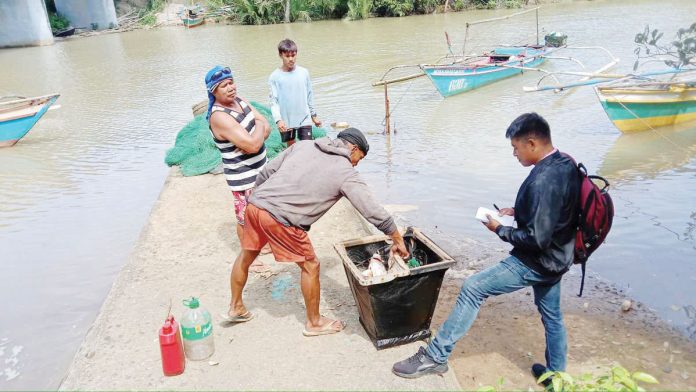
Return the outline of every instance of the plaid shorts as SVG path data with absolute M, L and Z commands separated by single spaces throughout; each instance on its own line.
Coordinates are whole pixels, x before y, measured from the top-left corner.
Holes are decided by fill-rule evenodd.
M 244 226 L 245 222 L 245 211 L 248 203 L 248 199 L 253 189 L 249 189 L 244 191 L 232 191 L 233 196 L 234 200 L 234 209 L 238 225 Z

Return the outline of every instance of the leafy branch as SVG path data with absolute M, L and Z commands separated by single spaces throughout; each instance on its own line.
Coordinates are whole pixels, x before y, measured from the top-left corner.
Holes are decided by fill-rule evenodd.
M 637 57 L 633 69 L 637 69 L 642 59 L 656 59 L 663 62 L 670 67 L 680 69 L 690 65 L 696 65 L 696 22 L 689 27 L 679 29 L 676 35 L 675 40 L 667 44 L 662 44 L 658 41 L 663 37 L 664 33 L 656 29 L 651 30 L 649 26 L 646 26 L 643 32 L 636 34 L 634 42 L 638 45 L 634 51 Z
M 651 375 L 643 372 L 630 372 L 624 368 L 617 365 L 608 370 L 604 373 L 597 376 L 587 373 L 579 377 L 572 377 L 569 373 L 558 371 L 549 371 L 541 375 L 537 381 L 540 384 L 545 382 L 547 385 L 544 391 L 551 392 L 579 392 L 584 391 L 613 392 L 642 392 L 646 390 L 638 384 L 640 383 L 651 384 L 657 384 L 658 380 Z M 500 392 L 504 390 L 503 385 L 505 380 L 501 377 L 495 386 L 484 386 L 478 389 L 478 392 Z

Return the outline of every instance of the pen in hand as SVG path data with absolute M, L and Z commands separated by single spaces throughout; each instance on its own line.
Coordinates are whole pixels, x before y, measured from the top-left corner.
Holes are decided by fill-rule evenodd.
M 500 211 L 499 207 L 494 203 L 493 205 L 496 210 L 499 211 Z

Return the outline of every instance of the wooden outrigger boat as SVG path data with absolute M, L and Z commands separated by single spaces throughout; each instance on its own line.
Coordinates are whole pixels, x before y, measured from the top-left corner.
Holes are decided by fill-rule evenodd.
M 193 8 L 186 7 L 182 10 L 180 14 L 180 18 L 185 28 L 193 28 L 202 25 L 205 21 L 205 15 L 202 9 L 198 6 L 191 7 Z
M 505 47 L 497 48 L 490 53 L 482 56 L 473 57 L 467 61 L 448 65 L 421 65 L 420 67 L 442 96 L 446 97 L 472 90 L 491 83 L 522 73 L 525 67 L 536 67 L 545 61 L 545 56 L 553 50 L 545 46 L 523 46 L 521 47 Z
M 52 94 L 39 97 L 17 99 L 0 102 L 0 147 L 7 147 L 12 146 L 25 136 L 42 116 L 48 111 L 58 98 L 60 94 Z
M 595 90 L 603 108 L 609 118 L 620 131 L 626 133 L 643 131 L 658 127 L 674 125 L 696 120 L 696 83 L 673 82 L 664 84 L 656 83 L 646 85 L 622 86 L 597 86 Z
M 619 60 L 602 47 L 567 47 L 566 42 L 567 36 L 555 33 L 547 34 L 544 38 L 544 44 L 539 44 L 538 7 L 506 16 L 466 23 L 466 31 L 461 55 L 453 55 L 449 38 L 446 32 L 447 42 L 451 53 L 432 64 L 421 64 L 416 66 L 402 65 L 391 67 L 373 86 L 379 86 L 408 80 L 422 76 L 427 76 L 442 96 L 447 97 L 472 90 L 497 81 L 529 71 L 549 72 L 537 67 L 547 59 L 570 60 L 580 65 L 584 69 L 584 65 L 579 61 L 571 57 L 549 56 L 554 52 L 564 49 L 597 49 L 605 51 L 610 57 L 611 61 L 596 72 L 601 72 L 617 64 Z M 537 16 L 537 33 L 536 44 L 500 46 L 489 52 L 481 55 L 465 55 L 469 27 L 477 24 L 503 20 L 534 11 Z M 392 71 L 411 67 L 419 67 L 419 73 L 387 80 L 387 76 Z M 585 74 L 590 74 L 586 72 L 579 72 Z
M 536 86 L 527 86 L 523 88 L 526 92 L 551 90 L 558 92 L 581 86 L 596 85 L 595 90 L 603 109 L 616 128 L 625 133 L 639 132 L 665 126 L 675 125 L 696 120 L 696 79 L 677 78 L 696 71 L 696 69 L 673 68 L 647 72 L 627 74 L 611 74 L 599 72 L 591 73 L 549 73 L 540 79 Z M 544 86 L 541 81 L 550 76 L 554 77 L 559 74 L 586 76 L 581 80 L 564 84 L 556 83 Z M 659 80 L 669 75 L 673 75 L 667 80 Z
M 71 26 L 70 27 L 60 30 L 54 30 L 53 32 L 53 36 L 56 37 L 68 37 L 74 35 L 76 28 Z

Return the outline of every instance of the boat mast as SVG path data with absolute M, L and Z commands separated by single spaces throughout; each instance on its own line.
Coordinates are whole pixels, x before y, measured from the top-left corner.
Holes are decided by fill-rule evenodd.
M 538 11 L 540 7 L 536 7 L 531 9 L 519 12 L 506 16 L 488 19 L 471 22 L 466 23 L 465 35 L 462 54 L 466 55 L 465 49 L 466 45 L 466 42 L 468 38 L 468 30 L 470 26 L 483 23 L 508 19 L 517 16 L 528 13 L 534 11 L 536 12 L 537 36 L 537 45 L 539 41 L 538 36 Z

